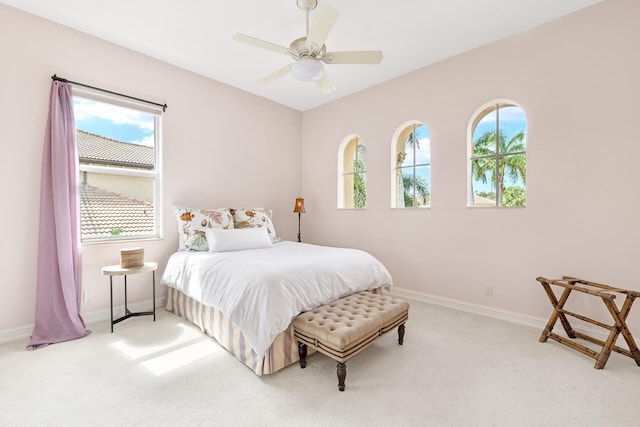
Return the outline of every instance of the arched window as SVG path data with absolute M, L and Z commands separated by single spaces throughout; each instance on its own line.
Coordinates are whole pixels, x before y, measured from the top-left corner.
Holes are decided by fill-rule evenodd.
M 391 208 L 424 207 L 430 207 L 431 191 L 431 157 L 429 129 L 422 123 L 413 121 L 400 126 L 394 134 L 392 142 L 392 157 Z
M 339 175 L 338 184 L 338 208 L 366 208 L 366 147 L 362 138 L 357 135 L 352 135 L 344 139 L 338 151 L 338 171 Z
M 468 170 L 469 178 L 468 205 L 474 207 L 509 207 L 526 206 L 526 116 L 523 110 L 511 101 L 495 101 L 480 108 L 472 118 L 469 128 L 469 163 Z

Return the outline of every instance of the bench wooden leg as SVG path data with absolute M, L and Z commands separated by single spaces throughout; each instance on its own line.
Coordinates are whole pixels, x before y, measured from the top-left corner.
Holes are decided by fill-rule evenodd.
M 345 390 L 346 368 L 346 364 L 342 362 L 338 362 L 337 364 L 337 368 L 338 384 L 339 391 L 343 391 Z
M 406 325 L 402 324 L 398 326 L 398 343 L 399 345 L 403 345 L 404 336 L 405 332 L 405 326 Z
M 307 349 L 307 345 L 305 343 L 299 342 L 298 345 L 298 351 L 300 359 L 300 364 L 301 368 L 305 368 L 306 366 Z

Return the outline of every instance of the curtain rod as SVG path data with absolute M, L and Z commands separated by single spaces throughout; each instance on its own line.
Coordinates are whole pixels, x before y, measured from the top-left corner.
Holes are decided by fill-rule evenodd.
M 88 85 L 63 78 L 59 77 L 55 74 L 51 78 L 55 81 L 62 81 L 62 82 L 80 86 L 96 90 L 118 96 L 134 100 L 139 101 L 157 106 L 162 107 L 163 112 L 166 112 L 167 104 L 161 104 L 154 102 L 142 99 L 119 93 Z

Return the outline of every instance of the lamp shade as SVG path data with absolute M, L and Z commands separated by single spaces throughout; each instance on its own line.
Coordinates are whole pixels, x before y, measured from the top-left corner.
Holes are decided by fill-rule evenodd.
M 321 62 L 317 60 L 312 57 L 303 57 L 296 62 L 292 66 L 291 72 L 294 78 L 300 81 L 308 82 L 318 80 L 324 76 L 324 68 Z
M 295 204 L 293 212 L 296 213 L 305 213 L 304 200 L 303 198 L 296 198 Z

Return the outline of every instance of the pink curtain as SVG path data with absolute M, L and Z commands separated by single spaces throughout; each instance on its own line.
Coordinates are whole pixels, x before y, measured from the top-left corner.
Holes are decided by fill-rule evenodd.
M 76 134 L 71 87 L 67 82 L 53 81 L 50 93 L 50 103 L 44 143 L 41 184 L 37 282 L 35 325 L 34 330 L 27 348 L 36 349 L 54 343 L 71 340 L 85 336 L 89 333 L 80 314 L 81 292 L 81 250 L 79 224 L 78 160 L 76 142 Z

